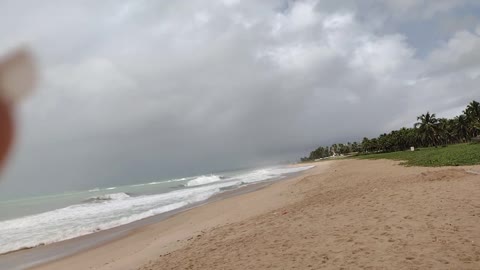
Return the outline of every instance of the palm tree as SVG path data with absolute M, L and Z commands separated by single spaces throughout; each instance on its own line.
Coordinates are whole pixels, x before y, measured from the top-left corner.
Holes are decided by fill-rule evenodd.
M 378 140 L 377 138 L 373 138 L 370 140 L 369 151 L 372 152 L 378 152 L 379 150 Z
M 457 137 L 459 141 L 464 142 L 470 139 L 471 129 L 470 124 L 466 115 L 461 115 L 454 118 L 454 126 Z
M 474 100 L 468 104 L 466 109 L 464 112 L 465 115 L 469 118 L 479 119 L 480 117 L 480 103 Z
M 456 120 L 454 119 L 450 119 L 442 118 L 440 119 L 439 120 L 439 130 L 441 139 L 443 144 L 445 145 L 457 142 L 459 139 L 458 133 L 456 130 Z
M 359 152 L 359 146 L 357 142 L 353 142 L 352 145 L 352 152 Z
M 474 136 L 476 134 L 478 135 L 472 139 L 472 140 L 476 142 L 480 142 L 480 120 L 479 120 L 474 123 L 472 129 L 473 127 L 473 132 Z
M 417 120 L 420 122 L 415 123 L 414 127 L 417 128 L 424 144 L 427 146 L 432 146 L 430 145 L 436 146 L 439 138 L 439 126 L 438 121 L 435 114 L 430 114 L 428 111 L 427 113 L 417 117 Z
M 467 119 L 470 126 L 470 133 L 471 137 L 474 137 L 480 134 L 477 127 L 480 122 L 480 103 L 474 100 L 475 101 L 470 102 L 467 107 L 463 113 L 464 113 Z
M 362 150 L 362 151 L 366 153 L 369 152 L 371 143 L 369 139 L 366 137 L 364 137 L 361 144 Z

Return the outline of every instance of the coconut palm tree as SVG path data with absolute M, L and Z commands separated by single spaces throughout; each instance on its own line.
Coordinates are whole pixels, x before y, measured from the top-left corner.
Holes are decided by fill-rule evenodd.
M 414 127 L 417 128 L 423 142 L 427 146 L 432 146 L 430 145 L 436 146 L 439 140 L 439 132 L 440 132 L 438 120 L 435 114 L 431 114 L 428 112 L 417 117 L 417 120 L 420 122 L 415 123 Z
M 477 126 L 480 122 L 480 103 L 474 100 L 474 101 L 470 102 L 467 107 L 463 113 L 464 113 L 469 123 L 470 127 L 470 133 L 471 137 L 474 137 L 480 135 L 480 131 L 479 133 Z
M 457 142 L 460 140 L 456 128 L 456 121 L 457 120 L 453 119 L 440 118 L 439 121 L 439 130 L 442 143 L 445 145 Z
M 471 129 L 470 124 L 466 115 L 461 115 L 454 118 L 454 127 L 457 139 L 462 142 L 464 142 L 470 139 Z
M 352 145 L 352 152 L 359 152 L 360 148 L 359 150 L 359 146 L 357 142 L 353 142 Z
M 366 137 L 364 137 L 361 143 L 361 147 L 363 152 L 369 152 L 370 148 L 370 144 L 371 144 L 370 140 Z
M 415 129 L 409 128 L 403 128 L 399 130 L 400 140 L 399 140 L 401 144 L 400 143 L 401 150 L 409 149 L 410 147 L 414 146 L 414 147 L 419 145 L 419 142 L 418 135 Z
M 480 117 L 480 103 L 474 100 L 467 105 L 467 107 L 464 112 L 465 115 L 470 118 L 479 119 Z
M 473 125 L 474 135 L 476 132 L 477 136 L 472 138 L 472 141 L 476 142 L 480 142 L 480 120 L 478 121 L 476 121 Z

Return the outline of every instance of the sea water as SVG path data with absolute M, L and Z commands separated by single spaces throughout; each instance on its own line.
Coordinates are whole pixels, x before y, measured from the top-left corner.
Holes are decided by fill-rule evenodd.
M 286 166 L 277 166 L 268 168 L 239 172 L 206 175 L 117 187 L 97 188 L 89 190 L 39 197 L 5 201 L 0 201 L 0 254 L 31 247 L 52 243 L 77 237 L 108 229 L 167 212 L 207 200 L 214 195 L 250 184 L 280 179 L 290 174 L 312 168 L 313 166 L 294 167 Z

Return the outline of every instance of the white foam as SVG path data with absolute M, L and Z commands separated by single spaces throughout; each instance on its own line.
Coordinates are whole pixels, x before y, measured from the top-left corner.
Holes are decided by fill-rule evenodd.
M 175 182 L 179 182 L 187 180 L 189 178 L 181 178 L 177 179 L 173 179 L 164 181 L 155 181 L 147 183 L 137 184 L 129 186 L 131 187 L 138 187 L 150 185 L 155 185 L 168 183 Z
M 185 186 L 189 187 L 196 186 L 204 185 L 209 184 L 216 182 L 218 182 L 222 180 L 220 176 L 215 175 L 211 175 L 207 176 L 203 175 L 205 176 L 201 176 L 194 178 L 195 179 L 189 181 Z
M 315 166 L 302 166 L 300 167 L 275 167 L 263 169 L 256 170 L 248 173 L 237 176 L 234 178 L 240 180 L 244 183 L 249 184 L 247 183 L 252 183 L 259 182 L 276 178 L 283 178 L 287 174 L 299 172 L 313 168 Z
M 177 182 L 184 181 L 188 179 L 188 178 L 185 177 L 185 178 L 174 179 L 161 182 L 154 182 L 157 183 L 162 183 Z
M 125 193 L 118 193 L 106 194 L 90 198 L 98 203 L 86 202 L 39 214 L 4 221 L 0 221 L 0 254 L 24 248 L 34 247 L 43 244 L 47 244 L 69 239 L 118 226 L 183 207 L 194 203 L 201 202 L 222 191 L 229 188 L 234 188 L 242 185 L 271 179 L 284 177 L 286 174 L 298 172 L 309 169 L 315 166 L 306 166 L 302 167 L 275 167 L 257 170 L 225 179 L 215 175 L 202 176 L 191 178 L 173 179 L 181 181 L 187 181 L 191 179 L 187 184 L 188 188 L 155 195 L 148 195 L 132 197 Z M 112 187 L 104 190 L 111 190 L 116 188 Z M 101 189 L 90 190 L 96 192 Z
M 119 193 L 107 194 L 101 195 L 89 198 L 89 200 L 96 200 L 100 201 L 107 200 L 120 200 L 128 198 L 130 198 L 131 197 L 127 194 L 122 192 L 123 193 Z
M 169 192 L 163 194 L 125 198 L 116 200 L 109 200 L 99 203 L 87 203 L 75 205 L 35 215 L 0 222 L 0 254 L 24 248 L 34 247 L 43 244 L 47 244 L 77 237 L 98 231 L 115 227 L 148 217 L 176 209 L 197 202 L 205 200 L 220 191 L 221 186 L 206 186 Z

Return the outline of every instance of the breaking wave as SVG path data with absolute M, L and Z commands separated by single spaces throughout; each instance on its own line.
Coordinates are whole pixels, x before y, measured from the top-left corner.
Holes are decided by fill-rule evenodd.
M 126 199 L 131 197 L 129 194 L 121 192 L 121 193 L 106 194 L 92 197 L 86 200 L 89 201 L 104 201 L 115 200 L 119 200 Z
M 208 175 L 170 180 L 171 182 L 188 181 L 183 188 L 158 194 L 133 196 L 128 193 L 121 192 L 97 195 L 89 198 L 81 203 L 37 214 L 8 220 L 0 221 L 0 254 L 20 249 L 33 247 L 44 244 L 48 244 L 73 238 L 122 225 L 204 201 L 216 194 L 248 184 L 281 178 L 288 174 L 298 172 L 312 168 L 314 166 L 292 167 L 283 167 L 279 166 L 251 171 L 226 177 L 215 175 Z M 87 192 L 99 192 L 116 189 L 116 187 L 102 189 L 94 189 Z M 161 182 L 152 182 L 147 184 L 154 185 Z M 122 190 L 128 190 L 128 187 L 121 187 Z
M 221 176 L 215 175 L 211 175 L 207 176 L 200 176 L 193 179 L 186 183 L 185 186 L 190 187 L 204 185 L 213 183 L 221 181 L 223 179 Z

